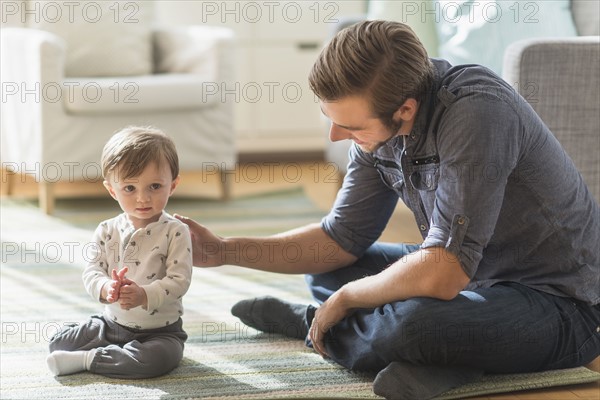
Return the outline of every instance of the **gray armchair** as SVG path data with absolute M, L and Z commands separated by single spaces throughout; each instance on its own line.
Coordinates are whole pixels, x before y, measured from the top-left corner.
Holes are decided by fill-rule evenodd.
M 514 43 L 507 50 L 504 61 L 504 79 L 516 87 L 531 105 L 561 143 L 574 162 L 596 200 L 600 202 L 600 40 L 600 36 L 585 36 L 574 38 L 551 40 L 527 40 Z
M 504 54 L 503 78 L 517 89 L 520 94 L 524 96 L 556 136 L 575 163 L 595 198 L 600 202 L 600 27 L 600 3 L 596 0 L 572 0 L 571 9 L 579 37 L 559 39 L 530 39 L 517 42 L 509 46 Z M 349 141 L 329 143 L 326 152 L 327 160 L 336 164 L 343 174 L 346 170 Z M 339 30 L 354 22 L 358 22 L 360 18 L 340 20 Z

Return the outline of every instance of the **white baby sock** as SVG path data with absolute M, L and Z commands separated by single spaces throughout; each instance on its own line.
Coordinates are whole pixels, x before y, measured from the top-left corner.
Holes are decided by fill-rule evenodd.
M 55 376 L 66 375 L 89 370 L 97 349 L 93 349 L 88 351 L 55 351 L 49 354 L 46 360 L 49 368 Z

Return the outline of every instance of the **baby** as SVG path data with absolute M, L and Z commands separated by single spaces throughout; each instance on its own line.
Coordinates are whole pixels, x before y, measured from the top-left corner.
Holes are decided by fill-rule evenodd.
M 85 323 L 67 327 L 51 339 L 49 347 L 51 352 L 47 359 L 48 368 L 57 376 L 86 371 L 114 378 L 147 378 L 162 375 L 177 367 L 181 360 L 187 335 L 182 327 L 182 298 L 190 286 L 192 271 L 191 241 L 188 227 L 163 210 L 179 181 L 179 165 L 175 146 L 171 139 L 155 128 L 128 127 L 115 134 L 104 147 L 101 161 L 105 188 L 119 204 L 123 213 L 100 224 L 94 234 L 96 253 L 83 273 L 84 286 L 93 299 L 105 304 L 103 315 L 94 315 Z

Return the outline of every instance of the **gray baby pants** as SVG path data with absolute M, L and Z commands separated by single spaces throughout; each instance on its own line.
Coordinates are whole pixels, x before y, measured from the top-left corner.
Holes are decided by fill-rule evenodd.
M 184 343 L 187 339 L 187 334 L 183 331 L 181 319 L 170 325 L 161 328 L 151 329 L 134 329 L 123 326 L 105 318 L 101 315 L 94 315 L 87 322 L 66 327 L 51 339 L 49 346 L 51 352 L 57 350 L 70 351 L 89 350 L 96 349 L 96 353 L 90 368 L 90 372 L 113 378 L 149 378 L 166 374 L 178 366 L 183 356 Z

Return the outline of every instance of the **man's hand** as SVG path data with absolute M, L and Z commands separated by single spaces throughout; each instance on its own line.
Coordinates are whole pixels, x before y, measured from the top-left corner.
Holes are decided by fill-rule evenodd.
M 119 303 L 122 309 L 128 310 L 136 307 L 141 306 L 145 309 L 147 309 L 147 296 L 145 290 L 134 282 L 126 278 L 123 278 L 122 285 L 120 290 Z
M 212 267 L 221 265 L 224 263 L 222 258 L 223 238 L 220 237 L 212 233 L 209 229 L 189 218 L 174 214 L 174 217 L 188 225 L 190 231 L 192 244 L 193 264 L 194 266 L 203 267 Z
M 105 300 L 110 303 L 113 303 L 119 300 L 121 287 L 125 278 L 125 274 L 128 272 L 128 268 L 124 266 L 118 273 L 116 270 L 112 270 L 111 275 L 112 281 L 111 281 L 105 285 L 106 291 Z
M 352 312 L 352 309 L 347 306 L 343 298 L 342 289 L 335 293 L 316 310 L 309 332 L 308 337 L 312 342 L 313 348 L 324 357 L 329 357 L 325 349 L 324 342 L 324 336 L 329 330 Z

